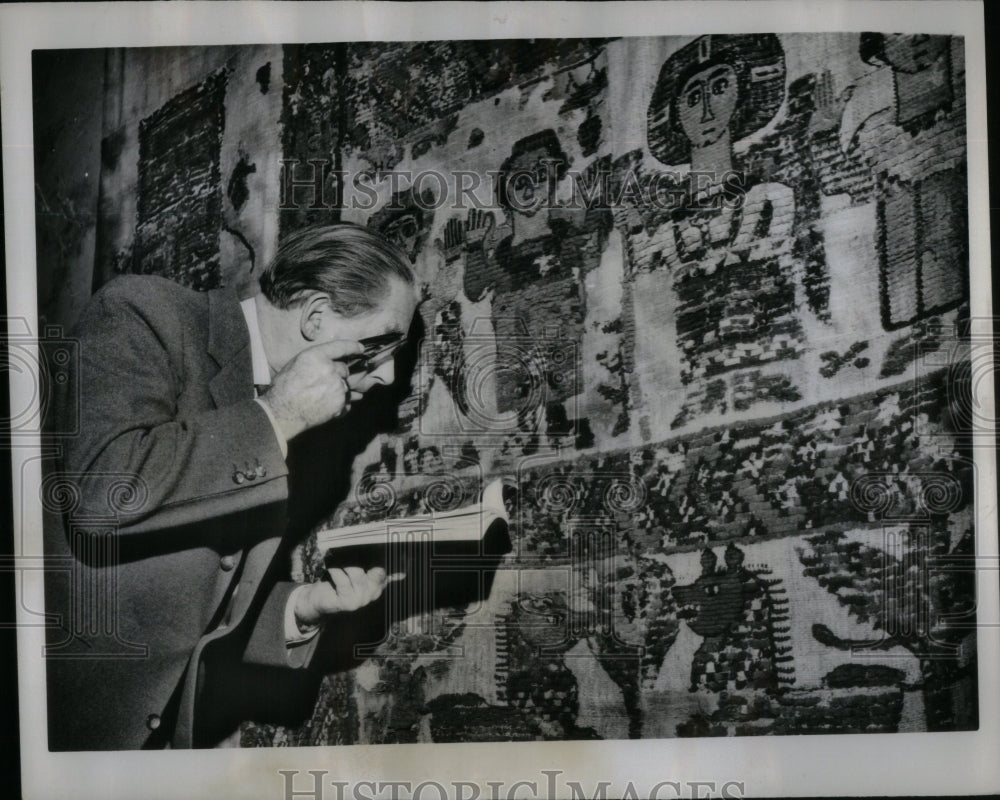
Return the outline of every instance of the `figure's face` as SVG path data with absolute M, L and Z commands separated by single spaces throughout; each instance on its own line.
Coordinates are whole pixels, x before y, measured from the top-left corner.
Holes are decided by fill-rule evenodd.
M 545 203 L 548 188 L 547 183 L 548 169 L 554 169 L 554 165 L 550 166 L 545 162 L 552 157 L 545 148 L 538 148 L 524 152 L 509 162 L 509 171 L 506 176 L 508 201 L 513 211 L 529 216 L 535 215 Z
M 386 225 L 383 231 L 383 235 L 398 246 L 409 258 L 412 264 L 416 258 L 421 230 L 417 215 L 410 213 L 406 213 L 394 219 Z
M 318 312 L 316 334 L 310 344 L 314 345 L 329 341 L 340 340 L 356 341 L 393 332 L 408 333 L 417 303 L 415 288 L 394 277 L 390 282 L 390 289 L 386 297 L 374 310 L 357 316 L 347 317 L 334 312 L 328 304 Z M 394 359 L 390 358 L 370 371 L 350 376 L 349 383 L 353 391 L 364 393 L 377 385 L 391 385 L 395 380 Z
M 681 126 L 694 148 L 707 146 L 719 140 L 728 129 L 738 97 L 736 73 L 730 65 L 715 65 L 695 74 L 685 84 L 677 101 L 677 107 Z
M 948 44 L 947 36 L 922 34 L 918 35 L 891 34 L 884 37 L 884 58 L 896 70 L 907 73 L 915 73 L 929 68 L 943 55 Z

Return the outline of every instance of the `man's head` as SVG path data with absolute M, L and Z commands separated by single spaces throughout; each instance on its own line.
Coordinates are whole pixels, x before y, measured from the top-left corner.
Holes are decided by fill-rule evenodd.
M 341 224 L 306 229 L 287 236 L 270 264 L 260 277 L 261 295 L 266 302 L 261 321 L 261 330 L 270 365 L 277 372 L 301 351 L 311 346 L 335 340 L 357 341 L 395 331 L 407 334 L 416 305 L 415 279 L 406 257 L 396 246 L 374 231 L 354 224 Z M 393 363 L 391 359 L 369 372 L 351 378 L 352 388 L 363 393 L 377 384 L 390 384 L 394 380 Z

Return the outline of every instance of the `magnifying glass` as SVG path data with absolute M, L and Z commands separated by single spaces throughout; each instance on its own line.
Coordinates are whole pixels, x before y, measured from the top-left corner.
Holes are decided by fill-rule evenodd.
M 371 372 L 394 357 L 396 351 L 402 344 L 406 338 L 404 333 L 397 331 L 358 340 L 364 348 L 364 352 L 345 360 L 350 375 L 356 375 Z

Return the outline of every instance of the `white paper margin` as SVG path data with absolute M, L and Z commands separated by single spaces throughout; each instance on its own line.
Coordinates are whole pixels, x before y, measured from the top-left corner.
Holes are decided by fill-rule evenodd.
M 521 785 L 510 797 L 547 796 L 548 770 L 559 770 L 556 795 L 571 796 L 566 780 L 577 781 L 588 798 L 604 780 L 612 782 L 607 797 L 621 796 L 631 781 L 638 797 L 646 797 L 659 783 L 658 797 L 707 796 L 693 781 L 713 782 L 715 798 L 729 781 L 731 796 L 975 794 L 1000 791 L 1000 680 L 1000 594 L 998 590 L 995 452 L 977 446 L 977 555 L 995 568 L 980 570 L 978 639 L 980 726 L 977 732 L 717 738 L 582 742 L 405 745 L 177 752 L 49 753 L 46 748 L 43 629 L 21 626 L 18 637 L 23 792 L 28 798 L 286 798 L 286 780 L 278 770 L 300 770 L 293 787 L 299 798 L 313 797 L 310 770 L 324 770 L 319 798 L 362 798 L 376 795 L 379 786 L 357 782 L 430 781 L 443 785 L 449 797 L 473 791 L 457 781 L 479 784 L 481 798 L 507 797 L 517 781 L 535 782 L 537 788 Z M 32 331 L 37 331 L 31 81 L 31 49 L 394 40 L 679 35 L 731 32 L 893 31 L 947 33 L 966 37 L 971 315 L 989 319 L 991 310 L 983 6 L 977 2 L 825 0 L 809 1 L 711 2 L 508 3 L 255 3 L 78 3 L 6 5 L 0 9 L 0 75 L 8 316 L 25 318 Z M 41 555 L 41 508 L 20 498 L 38 498 L 40 446 L 36 443 L 12 448 L 16 557 Z M 43 605 L 42 572 L 24 572 L 18 622 Z M 995 419 L 992 394 L 979 393 L 980 416 Z M 437 799 L 441 792 L 428 784 L 420 796 Z M 25 399 L 12 394 L 12 408 L 24 408 Z

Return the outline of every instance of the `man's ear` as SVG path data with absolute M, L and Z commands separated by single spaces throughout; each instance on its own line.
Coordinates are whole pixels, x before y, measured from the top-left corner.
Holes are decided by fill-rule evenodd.
M 329 325 L 334 314 L 328 295 L 321 292 L 315 292 L 309 296 L 301 307 L 300 322 L 300 331 L 304 339 L 311 342 L 318 340 L 323 330 Z

